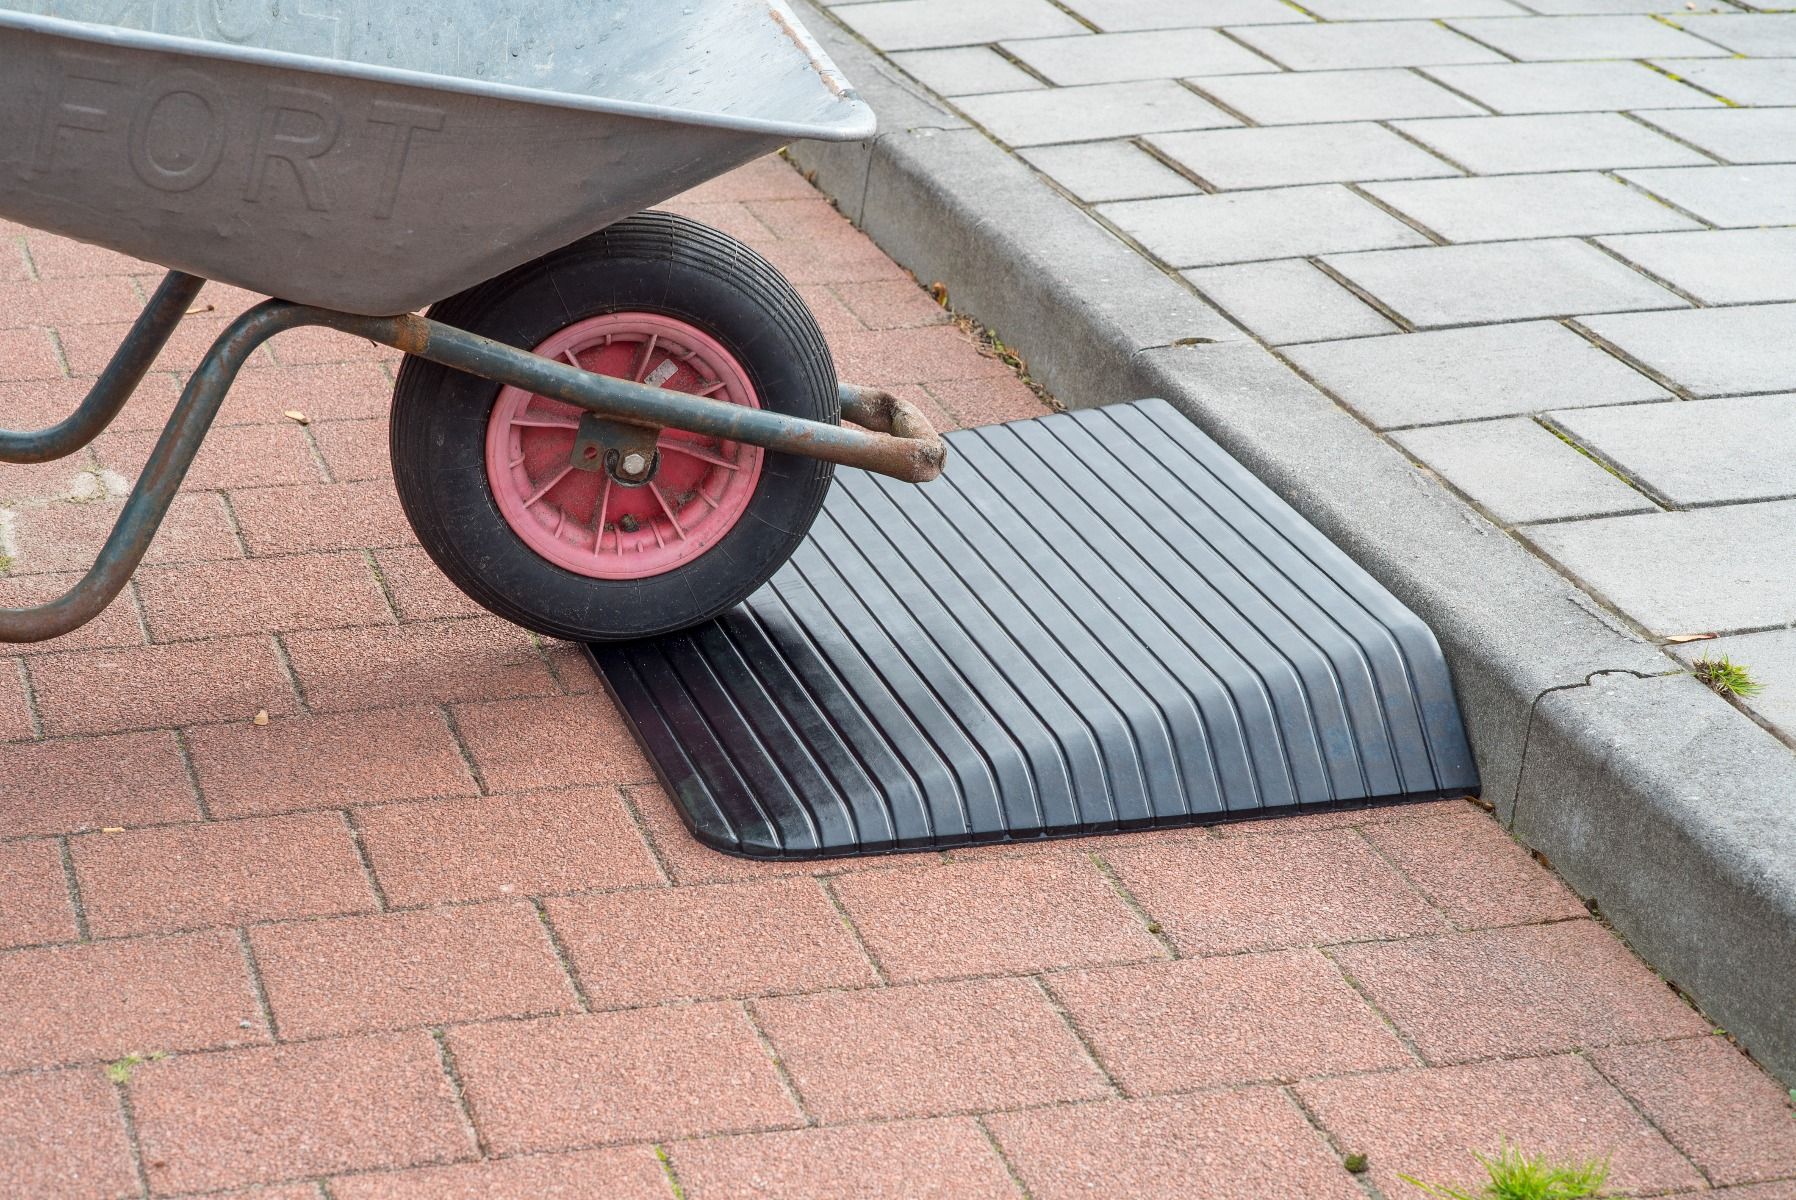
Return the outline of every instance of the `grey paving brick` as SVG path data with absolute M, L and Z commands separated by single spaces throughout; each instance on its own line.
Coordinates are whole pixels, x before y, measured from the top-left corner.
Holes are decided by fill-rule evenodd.
M 1585 235 L 1701 228 L 1698 223 L 1604 175 L 1596 173 L 1553 173 L 1367 184 L 1364 190 L 1453 242 Z
M 1714 155 L 1734 163 L 1763 163 L 1796 162 L 1796 108 L 1718 108 L 1706 109 L 1649 110 L 1635 115 Z
M 1396 127 L 1478 175 L 1707 164 L 1709 158 L 1617 113 L 1571 113 L 1563 114 L 1439 119 L 1397 122 Z
M 941 95 L 952 97 L 993 92 L 1018 91 L 1047 86 L 989 47 L 980 46 L 910 52 L 893 55 L 893 61 L 918 80 Z
M 1234 35 L 1295 71 L 1416 66 L 1420 65 L 1501 62 L 1502 56 L 1430 21 L 1371 21 L 1301 25 L 1268 26 L 1236 30 Z
M 1796 59 L 1700 59 L 1680 58 L 1655 60 L 1656 65 L 1737 105 L 1762 106 L 1796 105 Z
M 1500 113 L 1513 114 L 1616 110 L 1638 108 L 1718 107 L 1722 102 L 1632 61 L 1631 62 L 1523 63 L 1499 65 L 1427 68 L 1427 74 Z
M 1038 147 L 1020 152 L 1021 156 L 1086 203 L 1192 194 L 1200 191 L 1195 184 L 1129 141 L 1117 141 L 1063 146 Z
M 1763 686 L 1762 692 L 1742 700 L 1743 704 L 1788 737 L 1796 736 L 1796 630 L 1781 629 L 1733 636 L 1675 646 L 1673 651 L 1679 659 L 1692 666 L 1704 656 L 1723 657 L 1748 669 L 1753 680 Z
M 1524 14 L 1525 9 L 1502 0 L 1306 0 L 1304 7 L 1326 20 L 1335 21 L 1414 19 L 1429 19 L 1470 16 L 1515 16 Z
M 1110 139 L 1164 131 L 1239 125 L 1237 120 L 1173 81 L 1148 81 L 974 96 L 959 101 L 963 112 L 1012 147 Z
M 1203 75 L 1274 72 L 1278 66 L 1209 28 L 1103 34 L 1004 42 L 1003 48 L 1056 84 L 1064 86 Z
M 1348 123 L 1336 125 L 1284 126 L 1163 134 L 1146 139 L 1157 149 L 1220 190 L 1314 183 L 1456 176 L 1461 172 L 1378 124 Z
M 1637 13 L 1648 14 L 1687 10 L 1675 0 L 1528 0 L 1527 6 L 1536 13 L 1543 15 L 1596 15 Z M 1700 0 L 1699 7 L 1704 10 L 1737 11 L 1727 7 L 1725 0 Z
M 1617 236 L 1598 239 L 1604 246 L 1708 304 L 1736 304 L 1796 301 L 1796 229 L 1739 229 Z
M 1652 58 L 1664 56 L 1725 56 L 1727 51 L 1669 27 L 1647 15 L 1620 15 L 1616 16 L 1558 16 L 1517 19 L 1476 19 L 1451 21 L 1450 26 L 1525 62 Z
M 1697 397 L 1796 390 L 1796 303 L 1600 316 L 1579 322 Z
M 1310 255 L 1339 251 L 1425 244 L 1424 236 L 1341 186 L 1315 186 L 1125 202 L 1101 206 L 1098 211 L 1167 264 L 1179 268 Z
M 1576 409 L 1550 415 L 1554 423 L 1627 474 L 1678 507 L 1796 497 L 1796 394 L 1771 396 L 1734 397 L 1605 408 Z
M 1201 90 L 1260 125 L 1301 124 L 1477 114 L 1483 110 L 1430 81 L 1406 70 L 1383 69 L 1377 70 L 1303 73 L 1207 78 L 1195 82 Z
M 1756 57 L 1796 57 L 1796 13 L 1730 14 L 1673 14 L 1669 19 L 1671 23 L 1736 52 Z
M 1563 326 L 1551 321 L 1416 333 L 1292 347 L 1286 352 L 1294 362 L 1369 420 L 1383 428 L 1472 420 L 1578 406 L 1638 402 L 1670 398 L 1666 390 Z
M 1328 256 L 1323 261 L 1417 328 L 1586 314 L 1688 307 L 1682 299 L 1581 240 L 1550 240 L 1433 247 Z
M 1277 0 L 1209 0 L 1199 5 L 1186 0 L 1066 0 L 1066 6 L 1104 31 L 1123 31 L 1185 27 L 1207 27 L 1273 23 L 1305 22 L 1309 19 L 1296 9 Z
M 1689 511 L 1602 518 L 1526 528 L 1525 535 L 1580 581 L 1655 635 L 1668 636 L 1704 632 L 1727 632 L 1785 625 L 1796 620 L 1796 502 L 1772 502 Z
M 1007 38 L 1058 36 L 1083 32 L 1083 26 L 1045 0 L 978 0 L 977 4 L 958 0 L 879 0 L 875 2 L 836 6 L 832 12 L 881 51 L 897 51 L 995 42 Z
M 1316 267 L 1300 258 L 1187 270 L 1184 275 L 1213 302 L 1266 341 L 1277 345 L 1368 336 L 1397 332 L 1399 328 Z
M 1796 165 L 1773 164 L 1627 170 L 1621 176 L 1710 222 L 1725 227 L 1742 227 L 1796 223 Z
M 1654 505 L 1640 493 L 1527 417 L 1411 429 L 1392 436 L 1400 445 L 1500 521 L 1509 524 L 1656 510 Z

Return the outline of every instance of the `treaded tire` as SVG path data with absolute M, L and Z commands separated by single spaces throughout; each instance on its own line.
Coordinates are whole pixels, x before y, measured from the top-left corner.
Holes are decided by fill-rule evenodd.
M 766 451 L 749 507 L 722 538 L 696 558 L 657 575 L 636 579 L 596 579 L 559 567 L 530 548 L 501 514 L 486 470 L 486 431 L 502 386 L 408 355 L 398 374 L 390 420 L 390 452 L 400 502 L 423 547 L 446 576 L 482 607 L 537 633 L 577 641 L 621 641 L 689 628 L 729 609 L 765 582 L 800 545 L 827 493 L 834 465 L 806 457 Z M 432 306 L 430 318 L 528 350 L 583 319 L 614 312 L 651 312 L 687 322 L 715 339 L 744 367 L 763 408 L 810 420 L 839 423 L 839 401 L 833 360 L 815 320 L 792 286 L 761 256 L 718 231 L 673 214 L 647 211 Z

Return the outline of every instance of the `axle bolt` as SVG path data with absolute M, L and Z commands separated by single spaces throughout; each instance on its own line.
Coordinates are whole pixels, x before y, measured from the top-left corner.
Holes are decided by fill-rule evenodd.
M 632 478 L 639 477 L 646 471 L 649 464 L 648 458 L 639 452 L 632 451 L 622 459 L 620 466 L 621 473 Z

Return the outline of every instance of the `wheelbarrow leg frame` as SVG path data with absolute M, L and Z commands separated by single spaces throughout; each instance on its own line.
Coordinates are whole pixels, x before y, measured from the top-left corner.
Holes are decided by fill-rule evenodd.
M 270 299 L 245 312 L 228 326 L 196 367 L 91 570 L 62 596 L 33 608 L 0 608 L 0 643 L 36 642 L 60 636 L 96 617 L 118 594 L 144 556 L 226 394 L 246 360 L 264 341 L 286 330 L 313 324 L 359 336 L 482 378 L 570 404 L 614 420 L 649 428 L 667 427 L 862 468 L 917 483 L 939 475 L 946 454 L 942 441 L 915 406 L 875 389 L 841 387 L 841 415 L 863 429 L 820 423 L 598 375 L 418 316 L 367 317 Z M 86 447 L 116 417 L 204 285 L 204 279 L 171 270 L 75 414 L 54 426 L 35 432 L 0 430 L 0 462 L 44 463 Z

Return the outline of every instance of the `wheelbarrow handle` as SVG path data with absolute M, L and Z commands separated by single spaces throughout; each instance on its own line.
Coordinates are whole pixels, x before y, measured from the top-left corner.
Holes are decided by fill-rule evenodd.
M 168 273 L 79 407 L 70 416 L 53 426 L 34 431 L 0 430 L 0 463 L 36 463 L 52 461 L 73 454 L 93 441 L 115 418 L 127 402 L 204 286 L 206 280 L 179 272 Z

